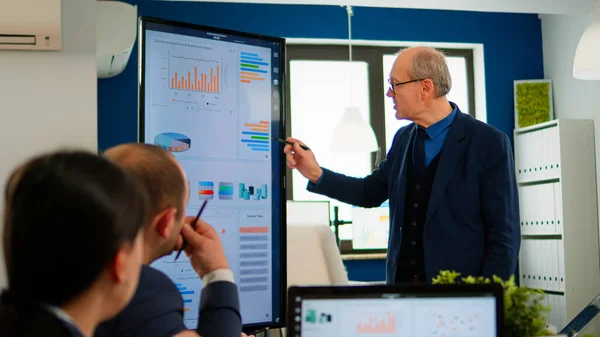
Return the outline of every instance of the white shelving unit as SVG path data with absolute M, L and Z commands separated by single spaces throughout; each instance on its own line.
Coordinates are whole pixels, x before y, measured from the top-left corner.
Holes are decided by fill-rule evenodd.
M 514 131 L 516 172 L 518 184 L 522 242 L 519 261 L 521 283 L 529 287 L 542 289 L 548 294 L 547 302 L 552 308 L 548 321 L 560 330 L 600 292 L 600 272 L 594 126 L 592 120 L 567 120 L 559 119 Z M 600 324 L 595 323 L 588 331 L 600 337 Z

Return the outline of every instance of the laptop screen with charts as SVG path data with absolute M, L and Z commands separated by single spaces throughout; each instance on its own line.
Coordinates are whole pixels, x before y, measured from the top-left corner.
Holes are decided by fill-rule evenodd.
M 503 311 L 503 298 L 501 285 L 496 284 L 484 285 L 389 285 L 367 286 L 321 287 L 290 287 L 288 295 L 288 310 L 287 337 L 352 337 L 356 336 L 399 337 L 500 337 L 502 333 Z

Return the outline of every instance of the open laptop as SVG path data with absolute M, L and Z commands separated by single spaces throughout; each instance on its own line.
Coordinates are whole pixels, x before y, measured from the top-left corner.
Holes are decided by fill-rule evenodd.
M 487 284 L 483 285 L 404 285 L 300 287 L 290 287 L 288 295 L 287 337 L 351 337 L 355 336 L 402 337 L 501 337 L 503 323 L 503 290 L 499 284 Z

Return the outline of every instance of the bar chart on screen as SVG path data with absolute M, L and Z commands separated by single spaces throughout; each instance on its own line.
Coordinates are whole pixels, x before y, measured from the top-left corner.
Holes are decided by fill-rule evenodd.
M 202 282 L 200 278 L 196 275 L 191 275 L 185 276 L 181 275 L 177 281 L 176 279 L 175 285 L 181 295 L 183 300 L 184 312 L 184 319 L 190 319 L 194 320 L 197 319 L 198 315 L 200 299 L 201 296 L 200 291 L 202 288 Z
M 266 200 L 269 195 L 268 188 L 268 184 L 240 182 L 238 184 L 238 200 L 254 200 L 256 201 L 261 200 Z
M 221 57 L 214 55 L 208 50 L 200 54 L 200 56 L 194 56 L 198 53 L 187 55 L 180 53 L 172 52 L 169 50 L 168 64 L 169 72 L 169 87 L 172 89 L 212 93 L 222 93 L 222 67 L 223 61 Z
M 258 121 L 250 121 L 242 125 L 240 137 L 240 151 L 248 156 L 258 159 L 258 158 L 267 159 L 269 154 L 271 141 L 270 136 L 270 125 L 268 121 L 264 120 L 260 120 Z
M 392 335 L 396 334 L 396 313 L 375 313 L 373 314 L 366 314 L 357 321 L 355 331 L 357 335 L 375 335 L 379 336 L 388 335 Z
M 184 311 L 190 311 L 189 304 L 193 301 L 190 297 L 195 294 L 196 290 L 191 290 L 189 289 L 181 283 L 176 283 L 175 285 L 184 299 L 183 298 L 184 307 Z
M 404 301 L 393 301 L 377 299 L 370 300 L 364 299 L 362 301 L 346 300 L 340 301 L 338 307 L 340 320 L 347 323 L 340 326 L 340 332 L 339 336 L 352 337 L 375 336 L 381 337 L 404 336 L 421 336 L 414 333 L 414 318 L 413 309 L 411 305 Z
M 354 207 L 352 210 L 353 228 L 353 249 L 386 249 L 388 245 L 389 233 L 389 208 L 386 203 L 380 207 L 374 208 L 366 208 Z
M 238 98 L 242 102 L 252 102 L 252 104 L 243 104 L 239 106 L 240 115 L 247 124 L 265 124 L 261 126 L 269 127 L 270 116 L 275 102 L 279 102 L 279 90 L 273 90 L 271 80 L 275 73 L 279 72 L 277 64 L 271 64 L 271 57 L 269 52 L 259 48 L 245 48 L 237 53 L 235 80 L 239 94 Z M 268 148 L 263 148 L 259 147 L 260 142 L 250 142 L 258 146 L 248 145 L 254 149 L 239 152 L 244 159 L 269 159 Z M 244 131 L 249 132 L 260 132 L 267 133 L 269 130 L 250 130 L 244 127 Z M 256 134 L 252 136 L 260 137 L 269 135 Z M 269 138 L 265 138 L 266 142 L 267 147 Z M 260 126 L 253 129 L 260 129 Z
M 265 74 L 267 74 L 269 70 L 269 63 L 264 60 L 258 53 L 244 52 L 240 52 L 240 79 L 242 83 L 250 83 L 258 81 L 265 81 Z
M 198 184 L 199 184 L 198 195 L 199 200 L 210 200 L 214 199 L 214 182 L 210 181 L 199 181 Z
M 196 39 L 181 39 L 166 35 L 156 39 L 146 54 L 146 61 L 151 71 L 151 89 L 152 95 L 148 97 L 155 110 L 171 116 L 173 112 L 181 113 L 186 112 L 218 113 L 222 115 L 235 117 L 237 113 L 236 99 L 239 73 L 237 66 L 239 59 L 239 52 L 235 49 L 230 47 Z M 176 119 L 188 118 L 180 116 Z

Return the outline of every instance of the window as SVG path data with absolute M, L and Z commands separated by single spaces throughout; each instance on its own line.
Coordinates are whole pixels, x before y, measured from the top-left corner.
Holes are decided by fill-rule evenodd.
M 359 107 L 364 120 L 370 121 L 368 81 L 368 68 L 366 62 L 327 61 L 299 60 L 290 62 L 289 68 L 290 80 L 290 101 L 294 111 L 291 124 L 291 135 L 296 136 L 310 146 L 319 163 L 323 167 L 352 176 L 363 177 L 371 172 L 371 156 L 367 153 L 337 153 L 330 150 L 333 130 L 341 119 L 345 105 L 351 102 Z M 292 175 L 292 200 L 329 200 L 334 205 L 340 206 L 340 217 L 348 219 L 350 215 L 350 207 L 346 204 L 306 191 L 308 181 L 295 169 Z M 349 76 L 350 71 L 354 76 Z
M 357 46 L 353 46 L 353 63 L 348 63 L 348 47 L 341 45 L 287 45 L 288 73 L 287 127 L 286 134 L 302 140 L 310 146 L 321 166 L 350 176 L 363 177 L 370 173 L 376 166 L 376 161 L 385 157 L 394 135 L 399 128 L 410 122 L 396 120 L 391 99 L 385 96 L 387 91 L 389 74 L 399 48 Z M 350 104 L 359 106 L 364 120 L 369 121 L 375 132 L 380 149 L 379 154 L 343 153 L 330 152 L 330 148 L 332 132 L 341 119 L 344 107 Z M 448 64 L 453 80 L 452 90 L 448 96 L 450 100 L 456 102 L 463 112 L 474 115 L 474 87 L 472 50 L 449 49 L 444 51 L 448 57 Z M 288 190 L 287 200 L 330 200 L 331 207 L 339 206 L 339 216 L 341 220 L 351 220 L 352 206 L 306 191 L 307 180 L 295 169 L 287 182 Z M 341 239 L 352 239 L 351 226 L 343 226 L 340 230 Z

